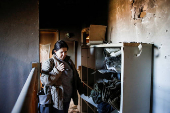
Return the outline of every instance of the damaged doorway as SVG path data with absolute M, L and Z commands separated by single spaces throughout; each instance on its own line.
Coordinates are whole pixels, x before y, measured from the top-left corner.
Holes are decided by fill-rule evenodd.
M 40 50 L 39 55 L 40 61 L 40 65 L 42 65 L 42 62 L 52 57 L 52 53 L 53 47 L 57 40 L 59 40 L 59 34 L 58 30 L 40 29 L 39 34 L 39 52 Z M 40 83 L 40 87 L 42 87 L 41 81 Z M 41 72 L 40 75 L 41 77 Z
M 41 63 L 46 60 L 50 58 L 52 58 L 52 49 L 55 47 L 53 47 L 55 43 L 59 40 L 59 34 L 58 30 L 40 30 L 39 38 L 39 42 L 40 46 L 39 45 L 40 49 L 39 47 L 40 51 L 40 63 Z

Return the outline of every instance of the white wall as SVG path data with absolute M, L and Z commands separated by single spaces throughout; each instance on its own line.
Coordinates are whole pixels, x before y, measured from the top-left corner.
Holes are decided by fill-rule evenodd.
M 153 101 L 150 102 L 153 103 L 153 108 L 150 110 L 154 113 L 170 113 L 170 108 L 169 110 L 170 102 L 170 81 L 169 83 L 170 77 L 170 42 L 170 12 L 169 14 L 170 8 L 170 0 L 144 0 L 146 1 L 140 0 L 110 0 L 109 5 L 108 28 L 108 29 L 107 35 L 108 41 L 112 41 L 112 43 L 126 42 L 134 42 L 153 43 L 155 47 L 154 46 L 153 71 Z

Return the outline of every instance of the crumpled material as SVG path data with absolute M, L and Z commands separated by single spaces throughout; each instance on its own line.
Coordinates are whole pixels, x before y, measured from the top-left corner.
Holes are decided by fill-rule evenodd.
M 121 73 L 121 56 L 116 56 L 118 57 L 105 57 L 105 61 L 104 61 L 106 68 L 106 69 L 111 70 L 113 70 L 117 73 Z
M 92 90 L 90 95 L 92 98 L 95 104 L 98 104 L 102 102 L 102 94 L 103 84 L 101 83 L 95 83 L 94 85 L 94 89 Z
M 114 109 L 119 110 L 120 110 L 120 102 L 121 88 L 121 84 L 120 80 L 114 79 L 115 80 L 110 80 L 109 82 L 104 84 L 102 92 L 102 99 L 104 102 L 108 102 Z
M 94 84 L 94 88 L 91 92 L 91 95 L 90 95 L 92 98 L 94 102 L 94 103 L 99 104 L 102 102 L 105 102 L 110 104 L 114 109 L 119 110 L 120 110 L 120 103 L 121 87 L 121 81 L 116 78 L 113 78 L 113 80 L 104 81 L 100 83 L 96 83 Z
M 97 107 L 98 109 L 98 113 L 110 113 L 114 110 L 112 106 L 108 103 L 104 102 L 100 102 L 102 103 L 99 103 Z

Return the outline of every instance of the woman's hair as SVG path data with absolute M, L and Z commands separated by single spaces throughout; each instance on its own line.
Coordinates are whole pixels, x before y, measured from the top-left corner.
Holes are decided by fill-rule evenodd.
M 55 54 L 54 50 L 58 51 L 59 49 L 63 48 L 67 48 L 68 51 L 68 46 L 66 42 L 62 40 L 60 40 L 56 42 L 54 46 L 54 49 L 52 50 L 52 54 Z

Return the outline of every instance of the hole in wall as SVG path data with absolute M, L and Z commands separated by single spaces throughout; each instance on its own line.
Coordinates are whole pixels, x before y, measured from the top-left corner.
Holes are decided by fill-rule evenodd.
M 147 11 L 149 8 L 153 8 L 154 5 L 155 7 L 155 0 L 144 1 L 132 0 L 130 1 L 130 5 L 132 14 L 131 18 L 132 16 L 132 19 L 137 20 L 138 19 L 142 19 L 147 15 Z M 154 15 L 155 17 L 155 14 Z

